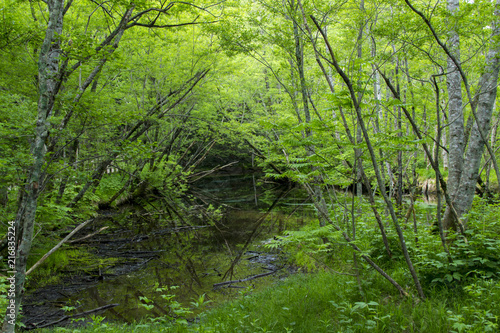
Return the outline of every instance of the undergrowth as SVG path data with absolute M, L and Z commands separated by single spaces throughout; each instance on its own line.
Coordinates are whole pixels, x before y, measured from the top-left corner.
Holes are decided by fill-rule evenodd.
M 409 296 L 400 296 L 392 285 L 357 257 L 357 265 L 354 260 L 352 248 L 343 240 L 340 234 L 330 227 L 319 228 L 309 225 L 298 231 L 288 232 L 267 246 L 285 254 L 293 264 L 301 267 L 302 272 L 286 279 L 278 281 L 271 287 L 259 292 L 242 292 L 239 298 L 200 313 L 195 320 L 186 321 L 184 315 L 194 310 L 193 306 L 180 305 L 174 313 L 180 314 L 163 320 L 156 318 L 146 319 L 133 325 L 125 325 L 107 322 L 100 317 L 94 317 L 94 323 L 84 329 L 59 328 L 42 332 L 249 332 L 471 332 L 497 332 L 500 313 L 500 284 L 499 280 L 500 262 L 500 223 L 497 218 L 499 207 L 477 198 L 473 212 L 468 217 L 468 230 L 465 236 L 451 236 L 448 244 L 449 256 L 444 250 L 433 226 L 419 224 L 416 235 L 411 224 L 402 224 L 409 251 L 426 294 L 426 299 L 418 298 L 395 235 L 387 228 L 392 257 L 386 253 L 373 221 L 365 217 L 359 219 L 356 244 L 362 249 L 362 253 L 371 257 L 408 292 Z M 356 266 L 359 270 L 359 282 L 356 276 Z M 416 217 L 422 215 L 417 206 Z
M 93 318 L 95 323 L 84 329 L 58 328 L 41 332 L 221 332 L 444 332 L 497 332 L 497 319 L 500 314 L 500 284 L 492 281 L 478 281 L 467 286 L 459 294 L 440 289 L 430 294 L 427 300 L 384 293 L 378 288 L 379 278 L 365 285 L 366 300 L 359 294 L 355 279 L 349 276 L 324 271 L 311 274 L 297 274 L 261 292 L 250 294 L 201 314 L 197 322 L 173 321 L 164 323 L 145 321 L 130 325 L 124 325 L 109 323 L 98 317 Z

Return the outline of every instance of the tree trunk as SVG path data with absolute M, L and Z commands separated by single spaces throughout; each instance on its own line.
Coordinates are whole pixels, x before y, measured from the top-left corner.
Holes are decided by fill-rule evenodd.
M 486 168 L 485 192 L 487 196 L 491 196 L 490 181 L 490 176 L 492 163 L 491 158 L 489 158 L 487 163 Z M 495 151 L 496 145 L 496 140 L 498 127 L 500 119 L 499 117 L 493 126 L 493 127 L 491 131 L 490 140 L 490 144 L 493 150 Z
M 463 168 L 463 158 L 465 142 L 464 129 L 464 117 L 462 108 L 461 75 L 456 65 L 449 56 L 447 59 L 447 73 L 448 107 L 449 111 L 448 115 L 449 127 L 449 143 L 448 168 L 449 172 L 447 181 L 449 194 L 454 202 L 459 185 Z M 455 27 L 456 21 L 454 20 L 450 29 L 450 38 L 448 42 L 449 48 L 456 59 L 460 62 L 459 41 L 459 37 Z M 459 0 L 448 0 L 447 4 L 447 8 L 453 19 L 459 8 Z M 444 229 L 448 229 L 453 223 L 453 216 L 448 205 L 444 216 L 443 225 Z
M 458 193 L 456 197 L 456 208 L 459 215 L 460 216 L 468 211 L 472 205 L 476 185 L 482 156 L 486 142 L 484 141 L 482 133 L 489 133 L 492 114 L 497 91 L 497 82 L 499 74 L 500 58 L 499 60 L 500 48 L 500 44 L 497 40 L 500 33 L 500 0 L 497 0 L 495 11 L 495 20 L 491 37 L 491 46 L 486 57 L 484 73 L 479 80 L 480 92 L 479 90 L 478 109 L 476 115 L 476 120 L 473 126 L 469 144 L 465 157 L 466 164 L 464 166 Z
M 59 36 L 61 35 L 63 26 L 64 0 L 48 0 L 49 19 L 45 37 L 40 52 L 38 64 L 38 91 L 39 95 L 35 136 L 31 149 L 33 161 L 25 188 L 26 193 L 20 206 L 15 220 L 16 232 L 19 240 L 16 247 L 15 278 L 15 296 L 9 299 L 9 306 L 1 332 L 13 333 L 15 329 L 15 324 L 24 291 L 26 266 L 32 243 L 37 201 L 44 176 L 42 171 L 45 160 L 46 149 L 45 144 L 49 134 L 49 125 L 48 120 L 51 115 L 58 88 L 60 48 Z
M 302 97 L 304 119 L 306 123 L 311 123 L 311 118 L 308 99 L 309 93 L 307 88 L 304 70 L 304 62 L 303 43 L 301 40 L 299 33 L 299 27 L 295 18 L 292 18 L 293 24 L 293 31 L 295 46 L 295 58 L 299 77 L 301 97 Z M 313 192 L 314 198 L 321 206 L 323 209 L 327 210 L 326 203 L 321 186 L 322 180 L 320 176 L 314 176 Z M 295 14 L 301 5 L 299 0 L 296 5 L 294 0 L 290 4 L 290 11 Z M 315 151 L 315 147 L 312 144 L 305 147 L 307 156 L 313 155 Z M 322 215 L 318 212 L 318 217 L 320 226 L 326 226 L 326 221 Z M 313 133 L 311 132 L 310 128 L 306 127 L 305 134 L 306 137 L 310 137 Z M 316 167 L 312 167 L 312 171 L 314 171 Z
M 420 16 L 431 31 L 436 41 L 439 45 L 453 62 L 459 72 L 464 84 L 469 102 L 471 106 L 472 114 L 475 118 L 465 158 L 457 194 L 455 200 L 455 204 L 447 199 L 447 205 L 451 207 L 451 210 L 456 210 L 455 220 L 463 233 L 464 227 L 460 220 L 462 215 L 467 212 L 471 208 L 475 190 L 481 158 L 485 146 L 487 147 L 493 163 L 497 176 L 500 172 L 496 160 L 495 155 L 490 146 L 487 139 L 494 102 L 496 97 L 497 83 L 499 71 L 499 63 L 500 45 L 497 38 L 500 34 L 499 20 L 500 14 L 500 0 L 496 1 L 493 21 L 491 25 L 492 29 L 492 33 L 490 37 L 490 48 L 486 57 L 484 71 L 479 80 L 479 91 L 474 100 L 473 100 L 467 78 L 459 62 L 450 50 L 440 39 L 430 21 L 422 12 L 417 10 L 408 0 L 404 0 L 410 9 Z
M 311 18 L 325 41 L 327 44 L 327 48 L 331 58 L 331 61 L 336 70 L 349 89 L 351 100 L 354 105 L 356 116 L 364 138 L 372 163 L 379 188 L 385 187 L 379 171 L 378 164 L 374 150 L 363 119 L 360 106 L 351 81 L 339 65 L 333 52 L 333 50 L 316 19 L 312 15 Z M 400 243 L 404 257 L 415 284 L 417 290 L 420 297 L 424 300 L 425 296 L 416 272 L 408 252 L 407 246 L 392 203 L 386 193 L 382 190 L 382 195 L 388 209 L 400 241 Z

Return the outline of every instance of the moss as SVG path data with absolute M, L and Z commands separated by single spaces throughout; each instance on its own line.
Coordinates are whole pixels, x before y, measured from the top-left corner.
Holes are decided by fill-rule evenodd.
M 99 258 L 85 250 L 77 247 L 64 246 L 51 255 L 38 267 L 30 275 L 28 281 L 28 289 L 33 289 L 56 284 L 61 282 L 62 278 L 68 275 L 68 272 L 77 274 L 80 273 L 89 273 L 101 269 L 114 263 L 119 259 L 115 258 Z M 38 248 L 35 255 L 30 257 L 28 266 L 30 267 L 36 263 L 50 249 L 46 248 Z

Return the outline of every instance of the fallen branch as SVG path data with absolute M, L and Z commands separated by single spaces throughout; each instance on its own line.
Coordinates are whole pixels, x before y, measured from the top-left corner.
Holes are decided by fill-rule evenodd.
M 91 237 L 95 235 L 108 228 L 110 227 L 106 226 L 99 229 L 99 230 L 85 236 L 81 238 L 74 240 L 68 241 L 68 243 L 73 243 L 81 241 Z
M 267 273 L 264 273 L 248 277 L 244 279 L 227 281 L 219 283 L 213 284 L 213 287 L 216 288 L 226 285 L 230 285 L 234 283 L 237 283 L 249 281 L 254 279 L 271 275 L 277 272 L 279 270 L 275 270 Z
M 189 180 L 188 183 L 193 183 L 213 173 L 233 165 L 239 163 L 239 161 L 235 161 L 228 164 L 222 166 L 218 166 L 210 170 L 204 171 L 199 172 L 188 176 Z M 193 180 L 190 178 L 195 178 L 193 177 L 198 177 Z
M 95 219 L 91 219 L 84 222 L 79 225 L 69 234 L 54 247 L 48 252 L 26 272 L 26 275 L 28 275 L 36 268 L 41 264 L 52 254 L 60 247 L 66 242 L 77 232 L 88 224 Z
M 33 323 L 33 327 L 27 327 L 24 329 L 28 330 L 42 328 L 54 325 L 66 320 L 80 317 L 96 312 L 118 306 L 120 304 L 109 304 L 104 306 L 73 315 L 69 315 L 64 316 L 58 320 L 41 325 L 34 325 Z

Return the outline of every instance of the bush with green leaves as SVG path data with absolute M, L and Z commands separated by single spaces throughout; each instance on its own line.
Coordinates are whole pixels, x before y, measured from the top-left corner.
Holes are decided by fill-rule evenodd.
M 500 270 L 500 259 L 498 256 L 500 249 L 500 240 L 486 237 L 474 230 L 469 229 L 466 233 L 468 237 L 455 240 L 449 247 L 450 255 L 445 252 L 441 252 L 434 254 L 429 254 L 425 260 L 420 262 L 420 270 L 422 278 L 425 284 L 429 285 L 434 284 L 447 285 L 451 286 L 458 282 L 477 277 L 484 279 L 498 278 Z
M 438 245 L 437 235 L 430 235 L 422 239 L 422 244 L 419 248 L 418 261 L 419 270 L 423 284 L 429 287 L 435 285 L 453 287 L 462 285 L 471 280 L 478 279 L 496 279 L 500 278 L 500 233 L 500 221 L 498 221 L 498 205 L 491 205 L 484 199 L 476 198 L 473 209 L 467 217 L 467 229 L 464 236 L 449 232 L 448 237 L 450 241 L 448 245 L 449 255 Z
M 490 280 L 486 281 L 481 279 L 478 279 L 463 288 L 465 296 L 468 300 L 468 304 L 463 304 L 459 307 L 457 306 L 447 311 L 449 323 L 454 330 L 450 332 L 498 332 L 498 321 L 500 313 L 500 283 L 496 281 Z
M 266 244 L 266 247 L 272 250 L 279 250 L 286 254 L 292 264 L 297 265 L 307 271 L 313 271 L 321 267 L 329 267 L 340 258 L 344 257 L 345 253 L 350 253 L 353 251 L 342 238 L 341 233 L 336 230 L 332 225 L 327 225 L 323 227 L 308 225 L 297 231 L 287 230 L 284 236 L 278 236 L 272 241 Z
M 8 282 L 7 277 L 0 275 L 0 318 L 3 318 L 5 314 L 6 308 L 9 302 L 7 298 L 7 293 L 10 287 L 10 283 Z
M 400 262 L 404 262 L 404 258 L 403 253 L 401 249 L 400 243 L 397 235 L 389 235 L 387 239 L 391 253 L 391 258 L 386 249 L 381 235 L 378 233 L 373 235 L 369 248 L 369 254 L 370 258 L 376 261 L 382 267 L 386 268 L 393 267 Z

